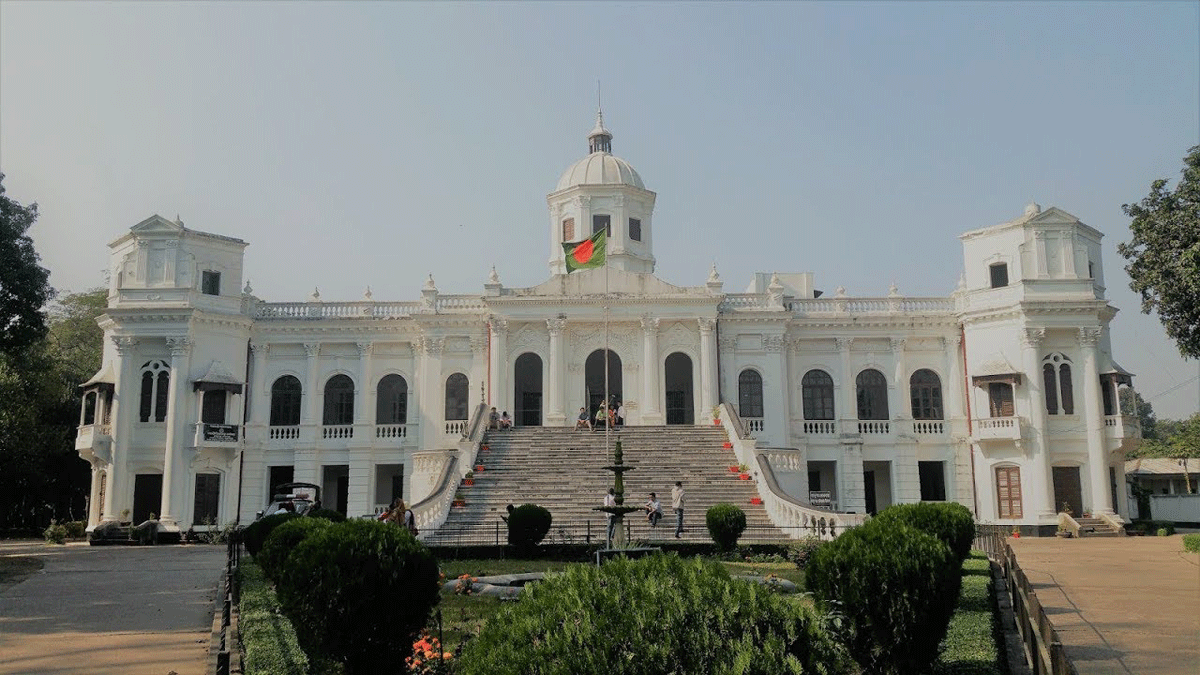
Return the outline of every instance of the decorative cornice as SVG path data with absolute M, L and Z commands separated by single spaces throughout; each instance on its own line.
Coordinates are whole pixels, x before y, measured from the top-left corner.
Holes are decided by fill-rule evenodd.
M 850 351 L 852 347 L 855 338 L 851 337 L 836 337 L 835 340 L 839 351 Z
M 423 355 L 430 356 L 439 356 L 443 353 L 445 346 L 445 338 L 428 336 L 422 336 L 418 342 L 418 347 Z
M 372 353 L 373 347 L 373 343 L 369 341 L 362 341 L 354 343 L 361 359 Z
M 304 342 L 303 347 L 307 356 L 310 359 L 318 357 L 320 352 L 320 343 L 316 342 Z
M 891 337 L 890 340 L 890 347 L 892 352 L 895 353 L 903 352 L 905 348 L 907 340 L 906 338 Z
M 252 341 L 250 344 L 251 351 L 256 355 L 261 354 L 265 357 L 269 353 L 270 347 L 270 343 Z
M 763 347 L 765 351 L 775 353 L 781 352 L 785 345 L 785 338 L 780 335 L 771 335 L 763 337 Z

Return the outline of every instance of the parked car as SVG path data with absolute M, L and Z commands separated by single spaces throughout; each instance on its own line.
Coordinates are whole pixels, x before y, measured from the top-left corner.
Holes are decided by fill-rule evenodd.
M 303 516 L 320 505 L 320 486 L 311 483 L 295 482 L 276 486 L 278 492 L 273 495 L 271 503 L 263 510 L 257 512 L 256 519 L 261 518 L 265 515 L 273 515 L 277 513 L 291 511 Z

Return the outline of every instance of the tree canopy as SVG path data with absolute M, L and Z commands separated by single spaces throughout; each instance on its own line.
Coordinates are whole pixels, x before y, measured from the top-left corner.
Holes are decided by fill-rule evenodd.
M 49 271 L 40 265 L 40 258 L 27 231 L 37 219 L 37 204 L 24 206 L 6 196 L 3 184 L 3 174 L 0 174 L 0 352 L 6 353 L 21 350 L 30 346 L 45 334 L 46 326 L 43 308 L 54 296 L 54 291 L 49 284 Z
M 1131 279 L 1131 288 L 1142 296 L 1142 312 L 1149 314 L 1156 310 L 1168 334 L 1177 344 L 1183 356 L 1200 359 L 1200 146 L 1194 146 L 1184 160 L 1183 176 L 1173 191 L 1167 189 L 1167 179 L 1159 179 L 1152 182 L 1150 194 L 1139 203 L 1122 205 L 1124 212 L 1132 218 L 1130 228 L 1133 236 L 1129 242 L 1118 245 L 1118 251 L 1129 263 L 1125 268 Z

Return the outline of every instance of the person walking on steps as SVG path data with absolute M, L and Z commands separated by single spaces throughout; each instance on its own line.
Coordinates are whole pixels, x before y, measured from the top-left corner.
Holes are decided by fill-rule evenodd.
M 611 549 L 615 530 L 616 523 L 615 514 L 610 513 L 606 514 L 608 519 L 607 536 L 607 547 Z M 615 492 L 615 488 L 609 488 L 607 493 L 604 498 L 603 502 L 603 506 L 608 507 L 616 507 Z
M 684 505 L 684 490 L 681 481 L 677 481 L 672 489 L 671 500 L 672 498 L 672 507 L 676 516 L 676 523 L 675 538 L 680 539 L 683 531 Z

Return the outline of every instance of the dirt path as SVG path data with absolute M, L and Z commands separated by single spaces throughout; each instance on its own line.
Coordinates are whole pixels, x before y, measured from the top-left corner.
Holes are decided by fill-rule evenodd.
M 1200 668 L 1200 554 L 1184 553 L 1180 536 L 1070 539 L 1044 538 L 1011 539 L 1020 566 L 1026 573 L 1080 675 L 1195 674 Z
M 225 555 L 224 546 L 90 547 L 85 544 L 58 545 L 0 543 L 0 560 L 17 558 L 42 562 L 42 570 L 31 569 L 27 561 L 20 568 L 31 572 L 21 581 L 0 586 L 0 674 L 159 675 L 204 675 L 214 598 Z

